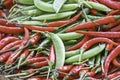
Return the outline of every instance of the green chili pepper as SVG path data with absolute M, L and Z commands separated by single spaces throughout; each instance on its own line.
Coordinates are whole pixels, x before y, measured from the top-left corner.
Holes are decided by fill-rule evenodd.
M 57 34 L 52 33 L 48 33 L 53 42 L 55 48 L 56 58 L 55 69 L 57 69 L 62 66 L 64 65 L 65 59 L 65 48 L 63 43 L 59 36 L 55 35 Z
M 95 66 L 95 57 L 93 57 L 89 59 L 88 63 L 91 69 L 92 68 Z
M 34 0 L 34 5 L 39 9 L 46 12 L 55 12 L 54 8 L 53 8 L 52 4 L 46 3 L 41 0 Z M 78 4 L 67 4 L 63 5 L 63 6 L 60 11 L 60 12 L 67 11 L 76 10 L 74 9 L 78 8 Z
M 74 14 L 75 13 L 77 12 L 75 11 L 68 11 L 70 12 L 65 12 L 54 14 L 45 14 L 40 16 L 32 17 L 31 16 L 32 20 L 56 20 L 65 18 Z
M 98 54 L 102 51 L 104 50 L 105 46 L 105 44 L 101 44 L 89 50 L 84 52 L 81 57 L 81 60 L 84 60 L 92 57 L 97 55 Z M 67 64 L 69 64 L 79 61 L 80 54 L 78 55 L 76 55 L 66 59 L 65 62 Z

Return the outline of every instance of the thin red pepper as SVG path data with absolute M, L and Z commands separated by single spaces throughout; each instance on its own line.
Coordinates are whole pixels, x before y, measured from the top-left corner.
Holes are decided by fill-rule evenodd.
M 55 46 L 51 45 L 49 57 L 49 61 L 50 61 L 54 63 L 55 63 L 55 54 L 54 47 Z
M 1 54 L 0 57 L 0 62 L 5 62 L 13 52 L 8 52 Z
M 56 30 L 56 28 L 54 27 L 47 27 L 37 26 L 25 25 L 23 26 L 27 28 L 30 30 L 34 30 L 43 31 L 47 31 L 52 32 Z
M 0 10 L 0 17 L 6 18 L 6 14 L 5 13 L 3 10 Z
M 18 38 L 14 37 L 5 37 L 7 38 L 3 38 L 0 42 L 0 49 L 1 49 L 8 44 L 15 41 L 20 40 Z
M 119 11 L 120 13 L 120 10 L 114 10 L 110 12 L 106 15 L 109 16 L 114 15 L 118 13 Z
M 8 9 L 9 9 L 14 5 L 13 0 L 5 0 L 4 3 L 3 3 L 7 10 Z
M 9 49 L 23 42 L 21 41 L 23 40 L 18 40 L 16 41 L 15 41 L 6 45 L 6 46 L 1 49 L 1 51 L 4 51 Z
M 35 68 L 39 68 L 45 66 L 46 66 L 48 65 L 48 61 L 44 61 L 40 62 L 37 62 L 29 65 Z
M 119 25 L 120 23 L 120 19 L 115 22 L 111 23 L 110 23 L 106 25 L 105 25 L 101 27 L 105 30 L 108 30 Z
M 0 24 L 0 32 L 11 34 L 19 34 L 24 32 L 24 29 L 20 27 L 13 27 L 1 26 Z
M 116 58 L 119 54 L 120 50 L 120 45 L 119 45 L 114 49 L 113 49 L 107 57 L 105 61 L 104 69 L 104 73 L 106 77 L 108 73 L 109 66 L 112 60 Z
M 36 58 L 31 58 L 26 60 L 21 64 L 23 65 L 30 64 L 38 62 L 46 61 L 47 57 L 34 57 Z
M 90 37 L 89 36 L 85 36 L 82 40 L 73 46 L 67 49 L 68 51 L 77 49 L 81 47 L 84 43 L 90 39 Z
M 79 24 L 71 28 L 67 29 L 66 33 L 67 32 L 76 31 L 77 30 L 87 28 L 92 28 L 97 26 L 100 25 L 108 24 L 109 23 L 114 22 L 120 18 L 120 16 L 107 16 L 103 18 L 102 18 L 92 21 L 91 21 L 84 23 Z
M 116 32 L 119 31 L 120 31 L 120 25 L 117 26 L 109 30 L 110 31 L 115 32 L 116 30 Z
M 78 14 L 71 18 L 67 20 L 61 21 L 57 21 L 48 23 L 48 27 L 58 27 L 64 25 L 69 24 L 75 21 L 81 16 L 82 12 L 79 12 Z
M 119 67 L 120 66 L 120 62 L 117 61 L 117 58 L 116 58 L 112 60 L 113 65 L 117 67 Z
M 80 64 L 75 66 L 74 66 L 70 71 L 68 75 L 73 76 L 79 74 L 79 71 L 86 65 L 84 64 Z
M 113 9 L 119 9 L 120 11 L 120 2 L 119 1 L 109 0 L 98 0 L 99 2 Z
M 89 31 L 77 31 L 77 33 L 83 34 L 94 37 L 100 37 L 113 38 L 120 38 L 120 32 L 101 32 Z
M 67 65 L 60 67 L 58 70 L 58 71 L 67 73 L 75 66 L 71 65 Z
M 17 27 L 18 25 L 17 24 L 13 22 L 9 22 L 8 20 L 1 18 L 0 19 L 0 25 L 7 26 Z
M 107 38 L 99 37 L 98 38 L 94 38 L 89 40 L 83 44 L 81 48 L 83 48 L 85 50 L 89 49 L 91 46 L 95 44 L 100 42 L 104 42 L 108 44 L 116 45 L 117 47 L 118 44 Z
M 112 79 L 120 75 L 120 71 L 116 72 L 113 73 L 108 75 L 107 78 L 111 79 L 109 80 L 114 80 Z

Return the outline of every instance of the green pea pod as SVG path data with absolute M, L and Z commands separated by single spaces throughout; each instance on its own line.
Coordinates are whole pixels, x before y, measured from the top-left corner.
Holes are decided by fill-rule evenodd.
M 21 21 L 20 24 L 25 24 L 29 25 L 42 26 L 47 26 L 47 23 L 43 23 L 39 21 Z
M 103 17 L 90 15 L 87 15 L 89 19 L 90 18 L 91 20 L 95 20 L 98 19 L 103 18 Z
M 44 12 L 38 9 L 33 9 L 31 10 L 27 10 L 21 11 L 22 14 L 30 16 L 38 16 L 44 13 Z
M 65 59 L 65 48 L 63 43 L 59 36 L 55 35 L 57 34 L 52 33 L 48 33 L 53 42 L 55 48 L 56 58 L 55 69 L 57 69 L 62 66 L 64 65 Z
M 65 18 L 74 14 L 76 11 L 68 11 L 70 12 L 65 12 L 53 14 L 45 14 L 40 16 L 32 17 L 31 16 L 32 20 L 57 20 Z
M 25 10 L 29 10 L 36 9 L 36 6 L 32 5 L 33 6 L 28 6 L 18 5 L 18 9 L 19 8 L 22 10 L 20 11 Z
M 33 5 L 34 4 L 34 0 L 15 0 L 16 2 L 21 4 L 28 5 Z
M 56 34 L 63 40 L 71 40 L 78 39 L 84 36 L 82 35 L 84 34 L 79 34 L 75 32 L 70 32 L 68 33 L 64 33 Z
M 54 9 L 52 4 L 46 3 L 41 0 L 34 0 L 34 5 L 39 9 L 46 12 L 56 12 Z M 69 11 L 74 10 L 79 7 L 78 4 L 67 4 L 63 5 L 63 6 L 59 12 Z
M 76 49 L 78 50 L 70 51 L 66 52 L 65 54 L 65 58 L 67 58 L 80 54 L 80 49 Z
M 84 52 L 81 56 L 81 60 L 84 60 L 92 57 L 95 56 L 104 50 L 105 46 L 105 44 L 101 44 L 89 50 Z M 76 62 L 80 61 L 79 60 L 80 54 L 78 55 L 76 55 L 66 59 L 65 62 L 66 64 L 70 64 Z
M 106 6 L 102 4 L 89 1 L 84 1 L 92 7 L 92 8 L 100 11 L 107 12 L 111 11 L 111 9 Z M 86 6 L 87 6 L 87 5 L 86 4 Z

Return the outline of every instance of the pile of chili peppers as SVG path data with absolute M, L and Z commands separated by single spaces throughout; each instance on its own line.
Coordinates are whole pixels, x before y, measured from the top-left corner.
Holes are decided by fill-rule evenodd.
M 53 6 L 56 0 L 1 0 L 0 7 L 0 75 L 3 75 L 3 79 L 22 80 L 119 80 L 120 70 L 120 13 L 120 0 L 67 0 L 63 3 L 61 8 L 56 11 Z

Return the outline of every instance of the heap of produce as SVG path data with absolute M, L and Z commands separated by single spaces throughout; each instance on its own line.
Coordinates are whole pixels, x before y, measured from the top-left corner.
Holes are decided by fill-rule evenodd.
M 120 12 L 120 0 L 0 0 L 0 74 L 4 79 L 13 80 L 119 80 L 120 70 Z

